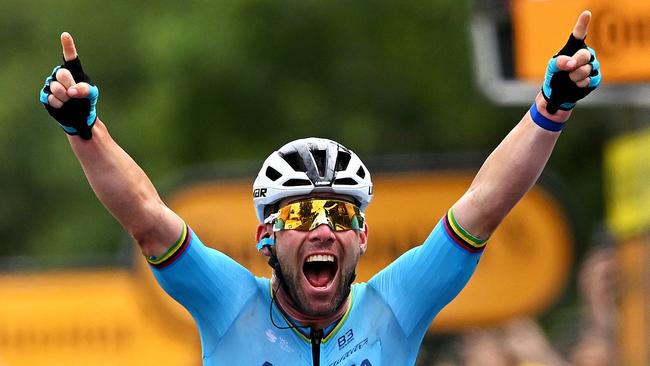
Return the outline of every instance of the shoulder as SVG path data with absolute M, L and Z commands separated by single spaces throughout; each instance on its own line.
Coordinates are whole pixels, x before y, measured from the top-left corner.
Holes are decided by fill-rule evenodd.
M 270 300 L 271 297 L 271 282 L 269 278 L 263 277 L 255 277 L 256 286 L 258 291 L 262 294 L 267 294 Z

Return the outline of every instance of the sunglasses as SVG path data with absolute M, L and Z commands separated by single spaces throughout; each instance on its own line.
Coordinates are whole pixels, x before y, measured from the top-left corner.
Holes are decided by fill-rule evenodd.
M 364 215 L 360 210 L 358 206 L 346 201 L 334 199 L 324 199 L 312 198 L 291 203 L 279 209 L 279 211 L 271 215 L 265 219 L 264 223 L 273 223 L 273 231 L 287 230 L 310 231 L 323 224 L 328 225 L 333 231 L 359 230 L 363 229 L 364 221 Z

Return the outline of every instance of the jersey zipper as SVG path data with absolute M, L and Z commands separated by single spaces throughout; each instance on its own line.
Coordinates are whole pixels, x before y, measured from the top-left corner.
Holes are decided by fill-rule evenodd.
M 310 336 L 312 352 L 312 362 L 313 366 L 320 366 L 320 349 L 321 341 L 323 337 L 323 330 L 321 329 L 316 330 L 311 328 L 310 332 Z

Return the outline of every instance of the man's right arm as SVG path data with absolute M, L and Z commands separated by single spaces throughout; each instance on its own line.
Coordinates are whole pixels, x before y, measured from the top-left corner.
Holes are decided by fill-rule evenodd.
M 203 335 L 202 339 L 211 348 L 225 333 L 248 301 L 258 288 L 255 278 L 249 271 L 223 253 L 205 246 L 191 230 L 186 227 L 182 219 L 164 204 L 152 183 L 143 171 L 135 162 L 111 137 L 106 127 L 96 115 L 95 107 L 99 91 L 83 71 L 71 36 L 64 32 L 61 37 L 65 63 L 61 67 L 57 67 L 41 91 L 40 100 L 51 115 L 69 135 L 68 140 L 95 194 L 102 203 L 138 243 L 144 255 L 148 257 L 153 273 L 161 286 L 193 315 Z
M 71 34 L 63 33 L 61 39 L 65 64 L 61 68 L 56 68 L 52 76 L 47 81 L 41 95 L 41 100 L 50 114 L 58 121 L 66 132 L 73 151 L 80 162 L 87 178 L 98 199 L 136 240 L 147 257 L 158 257 L 164 255 L 183 233 L 183 220 L 164 204 L 148 177 L 129 155 L 112 139 L 106 127 L 96 116 L 95 107 L 99 92 L 82 70 Z
M 70 136 L 69 141 L 82 166 L 91 186 L 100 200 L 138 242 L 144 255 L 162 260 L 158 265 L 152 262 L 152 270 L 161 287 L 194 316 L 207 348 L 212 348 L 227 331 L 242 309 L 257 289 L 256 281 L 250 272 L 223 253 L 205 246 L 200 241 L 189 229 L 185 230 L 183 220 L 163 203 L 151 182 L 137 164 L 112 139 L 103 123 L 97 120 L 93 129 L 93 136 L 89 141 L 76 136 Z M 180 244 L 179 239 L 182 233 L 186 236 Z

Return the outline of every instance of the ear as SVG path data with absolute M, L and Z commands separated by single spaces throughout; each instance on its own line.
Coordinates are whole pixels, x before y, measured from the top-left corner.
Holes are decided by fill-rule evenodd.
M 273 235 L 272 226 L 271 224 L 260 224 L 257 226 L 256 235 L 256 242 L 259 242 L 262 238 L 266 237 L 270 237 Z M 266 246 L 259 251 L 265 256 L 270 257 L 271 255 L 271 250 Z
M 256 233 L 256 237 L 255 235 L 256 242 L 259 242 L 262 238 L 267 237 L 271 237 L 273 233 L 272 228 L 270 224 L 260 224 L 257 226 Z
M 368 224 L 364 222 L 364 228 L 363 230 L 359 232 L 359 244 L 361 252 L 360 254 L 362 255 L 366 252 L 367 248 L 368 232 Z

